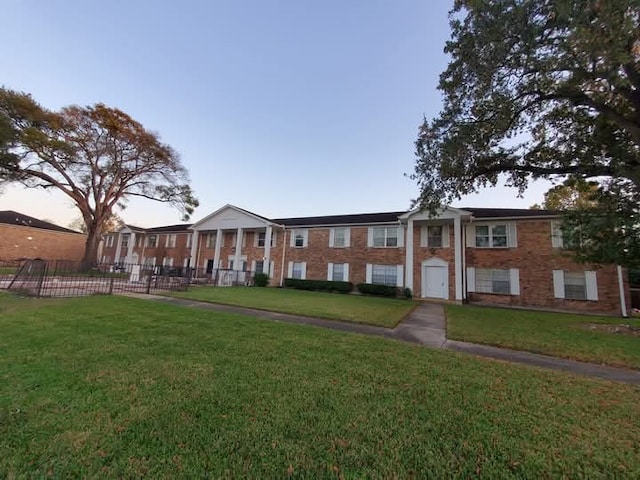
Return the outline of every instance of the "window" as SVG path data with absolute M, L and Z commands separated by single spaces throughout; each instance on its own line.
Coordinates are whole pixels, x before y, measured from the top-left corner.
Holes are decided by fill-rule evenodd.
M 258 232 L 257 235 L 257 246 L 259 247 L 263 247 L 265 246 L 266 232 Z
M 255 272 L 256 274 L 260 274 L 263 273 L 264 269 L 264 262 L 263 260 L 259 260 L 255 262 Z
M 307 247 L 308 243 L 308 229 L 295 229 L 291 231 L 291 246 L 298 248 Z
M 584 272 L 564 272 L 564 288 L 565 294 L 564 298 L 575 300 L 587 300 L 586 289 L 586 281 Z
M 508 229 L 506 224 L 499 224 L 495 225 L 475 225 L 475 246 L 482 248 L 504 248 L 508 246 Z
M 443 226 L 428 226 L 427 229 L 427 245 L 432 248 L 442 248 L 443 244 Z
M 398 227 L 372 227 L 372 247 L 398 247 Z
M 341 227 L 339 228 L 334 228 L 330 230 L 329 246 L 339 248 L 349 247 L 350 241 L 350 229 L 347 227 Z
M 215 234 L 211 233 L 206 235 L 206 242 L 205 247 L 208 248 L 214 248 L 215 246 Z
M 376 284 L 380 284 L 392 286 L 396 286 L 398 283 L 397 281 L 398 269 L 396 265 L 373 265 L 372 270 L 371 283 Z
M 512 291 L 510 277 L 511 279 L 510 270 L 496 269 L 475 269 L 475 292 L 484 293 L 488 293 L 509 295 Z
M 173 258 L 171 257 L 164 257 L 163 260 L 163 266 L 168 267 L 172 267 L 173 265 Z
M 346 281 L 345 276 L 345 265 L 341 263 L 334 263 L 332 269 L 332 276 L 331 280 L 336 281 Z
M 170 235 L 166 235 L 166 247 L 170 248 L 174 248 L 176 245 L 176 235 L 174 234 L 168 234 Z
M 304 279 L 304 267 L 303 262 L 293 262 L 292 267 L 292 269 L 291 278 L 298 279 Z
M 122 235 L 121 236 L 121 248 L 127 249 L 129 245 L 130 234 L 124 234 Z
M 155 235 L 149 235 L 147 238 L 147 247 L 152 247 L 152 248 L 157 246 L 157 236 Z
M 109 248 L 113 247 L 114 243 L 114 236 L 113 236 L 110 235 L 105 237 L 105 247 Z

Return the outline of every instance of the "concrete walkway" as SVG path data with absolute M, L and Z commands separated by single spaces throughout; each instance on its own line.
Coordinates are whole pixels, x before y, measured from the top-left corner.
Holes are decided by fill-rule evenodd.
M 269 320 L 274 320 L 290 323 L 309 325 L 336 330 L 384 337 L 418 344 L 430 347 L 451 350 L 504 361 L 569 372 L 574 374 L 630 384 L 640 385 L 640 371 L 626 369 L 570 360 L 544 355 L 446 339 L 446 319 L 443 306 L 439 304 L 423 303 L 415 309 L 394 329 L 274 312 L 163 296 L 130 293 L 122 295 L 137 298 L 148 299 L 187 307 L 246 315 Z

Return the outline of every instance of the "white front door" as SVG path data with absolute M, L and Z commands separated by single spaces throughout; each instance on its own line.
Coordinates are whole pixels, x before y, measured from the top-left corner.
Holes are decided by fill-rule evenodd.
M 423 297 L 432 298 L 444 299 L 448 298 L 447 291 L 448 286 L 447 283 L 447 267 L 441 266 L 423 266 Z

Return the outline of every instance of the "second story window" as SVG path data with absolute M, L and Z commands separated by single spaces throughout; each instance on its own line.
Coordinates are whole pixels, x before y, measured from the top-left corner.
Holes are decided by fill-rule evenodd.
M 121 237 L 121 248 L 128 248 L 129 244 L 130 236 L 129 234 L 123 234 Z
M 176 245 L 176 235 L 174 234 L 170 234 L 166 236 L 166 247 L 170 248 L 174 248 Z
M 291 244 L 290 242 L 291 247 L 301 248 L 302 247 L 307 247 L 308 241 L 308 229 L 295 229 L 291 231 Z
M 114 243 L 114 236 L 110 235 L 105 237 L 105 247 L 109 248 L 113 247 Z
M 475 225 L 475 246 L 481 248 L 506 248 L 508 245 L 508 228 L 506 224 L 497 224 L 493 225 Z
M 157 245 L 157 236 L 155 235 L 149 235 L 147 238 L 147 247 L 155 248 Z
M 342 248 L 350 246 L 350 229 L 347 227 L 338 227 L 331 230 L 330 235 L 330 247 Z
M 372 247 L 398 247 L 398 227 L 372 227 Z

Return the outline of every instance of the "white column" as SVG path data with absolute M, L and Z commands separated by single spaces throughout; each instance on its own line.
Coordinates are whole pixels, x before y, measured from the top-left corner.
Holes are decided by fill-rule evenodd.
M 455 299 L 458 301 L 462 301 L 463 297 L 463 270 L 462 251 L 461 228 L 460 216 L 458 215 L 454 217 L 454 239 L 455 261 Z
M 132 232 L 129 237 L 129 241 L 125 263 L 132 263 L 132 258 L 133 252 L 135 245 L 136 240 L 136 236 L 134 232 Z
M 223 237 L 223 232 L 220 228 L 216 232 L 216 237 L 214 253 L 214 262 L 213 266 L 217 269 L 221 268 L 220 261 L 220 257 L 221 245 Z
M 405 286 L 413 291 L 413 260 L 414 254 L 413 250 L 414 224 L 414 220 L 409 218 L 408 225 L 406 231 L 407 238 L 405 244 L 406 257 L 405 274 Z
M 265 239 L 263 272 L 270 276 L 271 276 L 272 272 L 270 270 L 270 255 L 271 245 L 272 229 L 271 225 L 266 227 Z
M 192 235 L 191 246 L 191 253 L 190 268 L 198 268 L 197 261 L 197 255 L 199 240 L 199 231 L 195 229 Z
M 243 229 L 240 227 L 238 227 L 236 235 L 235 255 L 234 258 L 234 270 L 239 271 L 241 270 L 240 260 L 243 236 Z
M 121 248 L 122 236 L 119 232 L 117 239 L 116 249 L 115 256 L 113 263 L 119 263 L 120 253 L 121 255 Z

